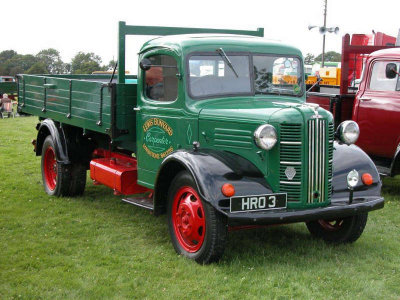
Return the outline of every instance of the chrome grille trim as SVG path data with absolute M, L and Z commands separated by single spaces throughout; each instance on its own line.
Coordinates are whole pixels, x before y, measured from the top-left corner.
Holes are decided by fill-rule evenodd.
M 284 141 L 279 142 L 282 144 L 291 145 L 301 145 L 301 142 L 298 142 Z
M 280 164 L 287 165 L 301 165 L 301 162 L 297 162 L 285 161 L 281 161 Z
M 326 166 L 326 159 L 325 155 L 326 147 L 326 120 L 320 119 L 310 119 L 308 122 L 308 126 L 309 152 L 308 159 L 309 157 L 308 176 L 309 180 L 308 184 L 308 188 L 307 203 L 313 203 L 314 192 L 319 192 L 319 197 L 318 202 L 324 202 L 326 198 L 325 191 L 325 184 L 326 174 L 325 170 Z
M 301 182 L 286 181 L 280 181 L 280 183 L 292 185 L 301 185 Z

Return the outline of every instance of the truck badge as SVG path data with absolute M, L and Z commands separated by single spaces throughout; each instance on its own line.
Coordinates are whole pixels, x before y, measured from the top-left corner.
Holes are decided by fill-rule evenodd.
M 285 174 L 288 179 L 288 180 L 292 180 L 295 176 L 296 175 L 296 171 L 294 167 L 287 167 L 285 171 Z

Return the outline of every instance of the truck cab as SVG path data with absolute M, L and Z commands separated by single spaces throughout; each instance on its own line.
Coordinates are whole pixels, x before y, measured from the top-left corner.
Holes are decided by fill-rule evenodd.
M 398 73 L 400 64 L 400 48 L 393 48 L 376 51 L 369 55 L 364 68 L 364 74 L 358 91 L 355 97 L 353 113 L 353 120 L 359 124 L 360 130 L 360 136 L 357 144 L 379 163 L 382 173 L 390 174 L 394 175 L 400 173 L 400 162 L 398 162 L 398 149 L 400 145 L 400 131 L 399 127 L 400 109 L 400 86 Z M 395 72 L 391 77 L 387 77 L 387 69 L 390 67 L 394 68 Z
M 24 112 L 39 116 L 38 133 L 35 145 L 36 155 L 42 157 L 42 174 L 45 191 L 52 196 L 76 196 L 83 193 L 86 182 L 86 170 L 90 168 L 90 176 L 94 183 L 108 186 L 126 202 L 152 210 L 155 215 L 167 214 L 168 227 L 172 243 L 177 253 L 201 263 L 217 262 L 223 254 L 229 228 L 305 222 L 312 235 L 333 243 L 351 243 L 359 238 L 366 224 L 368 212 L 384 207 L 384 199 L 380 196 L 381 182 L 373 162 L 355 143 L 359 133 L 357 124 L 350 120 L 343 122 L 334 133 L 333 114 L 317 105 L 306 103 L 303 60 L 301 52 L 295 47 L 262 39 L 263 30 L 247 31 L 192 28 L 174 28 L 129 26 L 120 21 L 118 75 L 105 78 L 99 75 L 19 76 L 19 106 Z M 125 77 L 125 35 L 150 34 L 162 36 L 146 42 L 140 50 L 138 75 L 134 78 Z

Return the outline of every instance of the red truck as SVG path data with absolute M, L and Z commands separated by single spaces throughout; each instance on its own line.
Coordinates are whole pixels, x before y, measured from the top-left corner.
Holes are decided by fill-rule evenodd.
M 343 37 L 342 44 L 342 74 L 340 87 L 321 86 L 319 92 L 309 92 L 307 96 L 307 102 L 319 104 L 320 106 L 329 110 L 333 113 L 336 127 L 341 121 L 351 119 L 358 123 L 360 130 L 360 135 L 357 143 L 375 162 L 379 171 L 383 175 L 395 176 L 400 173 L 400 83 L 399 79 L 400 59 L 400 48 L 395 48 L 394 38 L 382 34 L 378 35 L 378 41 L 374 45 L 360 43 L 360 35 L 353 35 L 352 40 L 348 34 Z M 360 75 L 360 81 L 356 80 Z

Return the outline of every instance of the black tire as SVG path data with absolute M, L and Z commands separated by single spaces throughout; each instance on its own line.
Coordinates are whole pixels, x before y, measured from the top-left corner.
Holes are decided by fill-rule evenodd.
M 215 210 L 211 205 L 203 200 L 199 195 L 196 184 L 191 174 L 186 171 L 181 171 L 174 179 L 171 184 L 168 195 L 168 227 L 172 243 L 177 253 L 195 261 L 201 264 L 207 264 L 218 261 L 223 254 L 227 237 L 227 229 L 226 218 Z M 182 232 L 186 231 L 178 229 L 184 221 L 183 212 L 180 216 L 178 213 L 179 209 L 184 205 L 183 196 L 191 197 L 192 194 L 195 199 L 198 195 L 198 199 L 192 200 L 188 203 L 194 202 L 193 206 L 198 207 L 194 210 L 198 213 L 195 218 L 201 223 L 205 225 L 204 228 L 194 226 L 198 230 L 194 231 L 198 233 L 201 241 L 196 244 L 197 240 L 186 240 Z M 189 249 L 190 246 L 199 249 Z M 182 223 L 178 223 L 180 219 Z
M 365 213 L 357 215 L 336 220 L 321 220 L 309 222 L 306 223 L 308 229 L 311 234 L 316 237 L 325 240 L 326 242 L 338 244 L 348 243 L 352 243 L 356 241 L 361 235 L 367 223 L 368 213 Z
M 41 169 L 42 177 L 44 188 L 46 193 L 52 196 L 68 196 L 71 182 L 71 166 L 59 163 L 56 155 L 57 155 L 55 150 L 56 148 L 55 144 L 51 136 L 49 134 L 44 141 L 42 149 L 41 164 Z M 49 168 L 51 164 L 53 167 Z
M 70 196 L 79 196 L 83 194 L 85 189 L 86 183 L 86 179 L 87 175 L 86 170 L 86 166 L 80 163 L 76 163 L 71 165 L 71 175 L 70 186 L 68 194 Z

